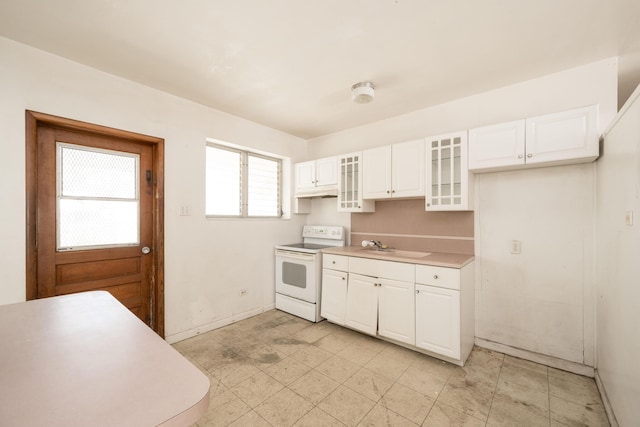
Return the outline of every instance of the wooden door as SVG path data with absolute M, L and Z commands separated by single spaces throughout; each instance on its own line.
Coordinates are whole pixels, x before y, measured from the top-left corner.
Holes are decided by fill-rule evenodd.
M 41 123 L 36 127 L 35 160 L 32 175 L 36 183 L 35 189 L 28 185 L 27 192 L 36 192 L 27 198 L 37 206 L 32 219 L 35 224 L 35 268 L 33 289 L 28 289 L 29 299 L 47 297 L 94 290 L 107 290 L 145 323 L 163 335 L 163 310 L 159 303 L 162 291 L 158 262 L 162 260 L 162 235 L 157 202 L 158 176 L 157 147 L 147 141 L 45 123 Z

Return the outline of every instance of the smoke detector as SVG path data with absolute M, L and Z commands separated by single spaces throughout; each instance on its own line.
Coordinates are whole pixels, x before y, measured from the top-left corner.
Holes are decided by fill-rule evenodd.
M 351 90 L 352 96 L 352 100 L 357 103 L 368 103 L 372 101 L 374 97 L 375 93 L 375 87 L 373 83 L 368 81 L 364 81 L 352 85 Z

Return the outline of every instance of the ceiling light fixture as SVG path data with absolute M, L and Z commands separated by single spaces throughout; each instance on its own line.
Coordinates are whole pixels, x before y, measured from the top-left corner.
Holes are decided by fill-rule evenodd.
M 368 103 L 372 101 L 374 97 L 375 92 L 374 91 L 375 87 L 373 83 L 368 81 L 365 81 L 354 84 L 351 88 L 352 96 L 352 100 L 357 103 Z

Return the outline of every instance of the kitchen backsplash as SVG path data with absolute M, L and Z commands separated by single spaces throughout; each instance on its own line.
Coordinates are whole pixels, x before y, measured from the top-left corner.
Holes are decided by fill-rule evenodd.
M 393 248 L 408 250 L 465 254 L 474 254 L 474 215 L 472 211 L 432 212 L 425 211 L 424 199 L 377 201 L 375 213 L 359 213 L 351 215 L 351 245 L 359 245 L 364 240 L 377 240 Z

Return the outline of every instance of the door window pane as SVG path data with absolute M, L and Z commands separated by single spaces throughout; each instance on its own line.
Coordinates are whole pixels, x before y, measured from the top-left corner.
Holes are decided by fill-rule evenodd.
M 59 238 L 58 249 L 75 249 L 90 246 L 103 246 L 138 244 L 138 201 L 115 201 L 79 199 L 61 199 L 58 206 L 59 230 Z
M 85 147 L 59 142 L 57 146 L 56 186 L 57 190 L 57 250 L 87 249 L 139 244 L 139 156 L 136 154 Z
M 92 151 L 77 148 L 67 145 L 61 145 L 60 150 L 61 187 L 61 195 L 70 197 L 125 198 L 131 199 L 136 197 L 137 170 L 135 157 Z

